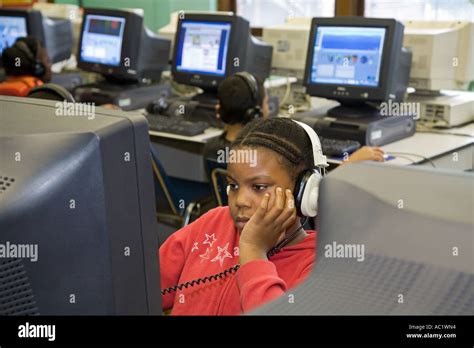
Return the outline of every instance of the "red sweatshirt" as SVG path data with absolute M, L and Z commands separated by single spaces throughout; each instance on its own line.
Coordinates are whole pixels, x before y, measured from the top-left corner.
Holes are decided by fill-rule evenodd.
M 316 231 L 305 231 L 310 235 L 298 244 L 285 247 L 278 253 L 266 260 L 251 261 L 240 267 L 237 272 L 221 279 L 195 285 L 163 296 L 163 309 L 172 308 L 172 315 L 234 315 L 249 311 L 279 296 L 305 279 L 310 272 L 315 261 L 316 247 Z M 179 230 L 170 236 L 159 250 L 160 255 L 161 288 L 165 288 L 219 273 L 239 263 L 239 235 L 235 227 L 228 207 L 220 207 L 210 211 L 191 224 Z

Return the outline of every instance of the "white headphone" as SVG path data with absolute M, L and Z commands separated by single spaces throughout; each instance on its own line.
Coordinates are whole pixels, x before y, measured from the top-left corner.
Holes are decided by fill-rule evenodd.
M 299 216 L 314 217 L 317 215 L 317 208 L 319 188 L 319 184 L 322 177 L 322 173 L 324 168 L 328 167 L 326 156 L 323 155 L 319 138 L 316 132 L 309 126 L 301 122 L 293 120 L 295 122 L 303 128 L 310 139 L 313 151 L 314 167 L 310 170 L 305 170 L 300 173 L 296 181 L 296 184 L 293 193 L 295 197 L 295 206 Z M 227 196 L 230 192 L 230 187 L 228 184 L 226 188 Z
M 316 132 L 308 125 L 298 121 L 294 121 L 303 128 L 310 139 L 313 151 L 314 164 L 314 168 L 310 170 L 305 170 L 301 173 L 300 173 L 296 182 L 294 191 L 295 201 L 295 205 L 297 209 L 298 215 L 308 217 L 315 217 L 317 214 L 318 196 L 319 190 L 319 184 L 324 172 L 324 168 L 328 167 L 326 156 L 323 155 L 319 138 Z

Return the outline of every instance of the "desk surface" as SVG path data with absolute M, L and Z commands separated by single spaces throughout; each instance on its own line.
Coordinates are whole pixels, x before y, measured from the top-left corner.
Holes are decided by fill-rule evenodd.
M 398 165 L 405 165 L 423 162 L 427 158 L 431 159 L 467 146 L 474 143 L 474 122 L 462 127 L 450 128 L 452 129 L 435 130 L 427 132 L 423 131 L 417 131 L 413 136 L 382 146 L 382 149 L 388 154 L 392 153 L 395 158 L 386 162 L 387 164 Z M 149 135 L 192 142 L 203 143 L 212 138 L 221 135 L 223 130 L 215 128 L 209 128 L 204 133 L 192 137 L 174 134 L 160 132 L 150 131 Z M 332 163 L 341 163 L 340 159 L 329 158 L 328 161 Z M 395 153 L 399 153 L 398 157 Z
M 424 161 L 427 158 L 431 159 L 464 147 L 470 144 L 474 143 L 474 136 L 469 136 L 451 135 L 452 131 L 447 131 L 440 134 L 417 132 L 411 137 L 407 138 L 382 146 L 382 149 L 388 154 L 392 153 L 396 158 L 393 160 L 387 162 L 388 164 L 399 165 L 403 165 L 417 163 Z M 474 133 L 474 125 L 470 124 L 469 126 Z

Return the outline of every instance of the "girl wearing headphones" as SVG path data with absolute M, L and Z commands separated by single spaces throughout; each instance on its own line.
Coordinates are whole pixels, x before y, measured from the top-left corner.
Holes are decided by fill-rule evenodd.
M 285 118 L 257 119 L 247 125 L 231 145 L 232 150 L 255 151 L 257 161 L 252 163 L 228 163 L 228 190 L 229 206 L 213 209 L 191 224 L 186 226 L 169 237 L 159 250 L 163 304 L 165 310 L 172 308 L 172 315 L 234 315 L 249 311 L 281 295 L 304 280 L 311 270 L 315 261 L 316 231 L 304 231 L 300 218 L 316 216 L 317 191 L 322 169 L 327 165 L 316 134 L 310 127 Z

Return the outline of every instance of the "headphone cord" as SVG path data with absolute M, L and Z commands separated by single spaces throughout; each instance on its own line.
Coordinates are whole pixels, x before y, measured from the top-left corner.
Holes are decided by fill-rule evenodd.
M 223 279 L 229 275 L 236 272 L 240 268 L 240 264 L 237 264 L 219 273 L 183 283 L 170 287 L 161 290 L 161 294 L 164 295 L 167 293 L 171 293 L 184 288 L 192 287 L 199 284 L 209 282 L 220 279 Z M 296 238 L 297 234 L 304 226 L 308 220 L 307 216 L 303 223 L 287 238 L 286 238 L 276 246 L 271 249 L 267 252 L 267 257 L 269 258 L 276 254 L 280 252 L 282 248 Z

